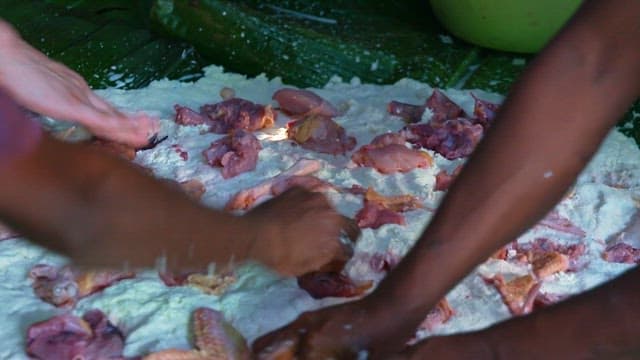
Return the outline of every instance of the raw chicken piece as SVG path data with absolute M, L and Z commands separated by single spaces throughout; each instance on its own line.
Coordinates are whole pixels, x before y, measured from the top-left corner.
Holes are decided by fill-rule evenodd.
M 436 152 L 442 155 L 449 160 L 452 160 L 464 157 L 468 157 L 473 151 L 483 135 L 484 129 L 481 125 L 473 122 L 465 118 L 457 118 L 434 124 L 434 122 L 409 125 L 402 131 L 406 136 L 408 142 Z
M 371 228 L 376 229 L 385 224 L 392 224 L 405 225 L 404 217 L 401 212 L 422 208 L 422 205 L 417 198 L 410 195 L 388 196 L 384 196 L 376 192 L 370 187 L 365 194 L 364 206 L 356 215 L 357 225 L 361 228 Z
M 498 105 L 480 99 L 474 96 L 475 102 L 473 117 L 465 115 L 463 110 L 436 88 L 423 106 L 413 105 L 392 101 L 387 108 L 390 114 L 399 116 L 412 125 L 408 125 L 403 132 L 407 139 L 411 143 L 437 152 L 450 160 L 469 156 L 482 137 L 485 129 L 489 126 L 495 116 Z M 429 122 L 421 122 L 424 112 L 428 108 L 433 113 Z
M 463 116 L 464 113 L 461 107 L 460 107 L 452 101 L 438 89 L 434 89 L 433 93 L 427 100 L 425 104 L 427 108 L 428 108 L 432 111 L 433 115 L 430 120 L 431 123 L 441 123 L 446 120 L 454 119 Z
M 193 110 L 179 105 L 175 105 L 176 115 L 175 122 L 181 125 L 197 125 L 206 124 L 211 132 L 222 134 L 227 133 L 234 129 L 242 129 L 248 131 L 253 131 L 270 127 L 275 123 L 276 115 L 270 105 L 260 105 L 244 99 L 238 98 L 232 98 L 213 104 L 207 104 L 202 106 L 199 113 Z
M 355 217 L 358 227 L 365 228 L 377 229 L 383 225 L 390 224 L 404 225 L 406 224 L 404 216 L 400 213 L 387 208 L 380 204 L 375 202 L 365 202 L 363 208 L 357 213 Z
M 185 161 L 187 161 L 189 159 L 189 155 L 187 151 L 182 148 L 182 146 L 178 144 L 174 144 L 170 147 Z
M 565 255 L 558 252 L 550 252 L 536 258 L 532 262 L 532 266 L 534 274 L 540 279 L 547 277 L 559 272 L 563 272 L 568 270 L 570 264 L 569 257 Z
M 369 260 L 369 265 L 372 270 L 378 272 L 388 272 L 395 268 L 400 261 L 400 257 L 397 255 L 389 251 L 383 253 L 376 253 L 372 255 Z
M 67 314 L 54 317 L 48 320 L 31 325 L 27 333 L 27 354 L 34 359 L 75 359 L 90 360 L 123 359 L 124 337 L 120 330 L 108 321 L 105 315 L 97 309 L 88 312 L 81 318 Z
M 408 123 L 415 123 L 420 122 L 425 111 L 426 107 L 425 105 L 417 105 L 409 104 L 393 100 L 387 105 L 387 110 L 389 114 L 400 117 Z
M 637 248 L 625 242 L 625 239 L 630 239 L 637 240 L 640 235 L 640 212 L 636 212 L 625 227 L 621 232 L 612 236 L 607 242 L 608 245 L 602 256 L 605 261 L 619 263 L 636 264 L 640 264 L 640 249 Z
M 640 249 L 635 248 L 628 244 L 624 243 L 618 243 L 611 246 L 607 247 L 603 254 L 603 259 L 608 262 L 622 263 L 631 264 L 640 264 Z
M 432 331 L 439 326 L 447 322 L 455 313 L 445 298 L 438 302 L 438 303 L 427 315 L 423 322 L 420 324 L 419 329 L 424 329 L 430 331 Z
M 201 114 L 207 117 L 211 132 L 222 134 L 227 133 L 234 129 L 242 129 L 248 131 L 253 131 L 270 127 L 275 123 L 276 115 L 270 105 L 261 105 L 239 98 L 233 98 L 214 104 L 208 104 L 201 107 Z
M 234 195 L 225 206 L 225 210 L 229 211 L 240 210 L 247 210 L 258 204 L 259 200 L 263 200 L 273 194 L 273 188 L 280 188 L 280 183 L 288 181 L 289 178 L 295 176 L 304 176 L 316 172 L 322 168 L 322 164 L 319 160 L 301 159 L 289 168 L 278 175 L 259 184 L 248 189 L 242 190 Z
M 273 99 L 277 101 L 280 106 L 280 110 L 293 117 L 306 117 L 316 115 L 323 117 L 331 118 L 339 115 L 338 110 L 329 102 L 311 91 L 299 89 L 287 88 L 276 91 L 273 95 Z
M 57 268 L 53 266 L 44 264 L 40 264 L 33 267 L 28 275 L 33 281 L 32 285 L 37 296 L 43 300 L 56 306 L 72 307 L 80 299 L 102 290 L 121 280 L 128 279 L 135 277 L 135 273 L 131 272 L 103 271 L 90 271 L 86 272 L 74 271 L 68 266 Z
M 485 280 L 495 286 L 499 293 L 501 294 L 503 301 L 513 315 L 524 315 L 529 313 L 532 311 L 534 302 L 541 285 L 532 275 L 525 275 L 506 282 L 502 275 L 496 275 L 495 277 Z
M 226 179 L 234 177 L 244 172 L 255 170 L 258 159 L 258 154 L 262 147 L 257 138 L 252 133 L 239 129 L 231 131 L 231 134 L 212 143 L 210 147 L 202 152 L 208 164 L 215 167 L 219 166 L 223 167 L 222 172 L 222 176 Z
M 377 192 L 372 188 L 368 188 L 365 194 L 365 201 L 378 203 L 387 208 L 391 210 L 401 212 L 418 209 L 423 207 L 421 203 L 415 196 L 409 195 L 384 196 Z
M 575 272 L 580 266 L 580 260 L 586 249 L 584 243 L 578 243 L 570 245 L 563 245 L 557 244 L 550 240 L 545 238 L 537 238 L 529 243 L 522 244 L 516 243 L 513 247 L 515 251 L 515 256 L 516 260 L 524 261 L 532 263 L 535 271 L 536 266 L 541 269 L 546 266 L 556 267 L 562 271 L 570 270 Z M 564 267 L 565 259 L 567 263 L 566 270 Z M 547 264 L 548 262 L 555 263 L 555 265 Z M 563 255 L 563 257 L 559 257 L 555 254 Z M 546 260 L 540 260 L 546 257 Z M 539 261 L 537 265 L 534 262 Z M 548 269 L 542 271 L 548 271 Z
M 199 308 L 194 311 L 192 323 L 196 350 L 190 350 L 170 349 L 150 354 L 144 357 L 144 360 L 247 360 L 251 358 L 251 354 L 245 339 L 234 327 L 225 320 L 223 314 L 218 311 L 207 308 Z
M 316 299 L 328 297 L 355 297 L 363 295 L 366 291 L 372 287 L 373 281 L 368 281 L 361 284 L 356 284 L 347 276 L 339 272 L 312 272 L 298 277 L 298 286 L 306 291 L 311 296 Z
M 287 125 L 287 135 L 289 139 L 293 140 L 302 147 L 306 149 L 334 155 L 343 154 L 353 149 L 356 145 L 356 138 L 346 135 L 344 128 L 328 117 L 317 115 L 313 115 L 291 122 Z
M 370 143 L 371 146 L 382 147 L 393 144 L 404 145 L 407 143 L 406 139 L 403 134 L 397 133 L 387 133 L 376 136 Z
M 576 226 L 568 219 L 561 216 L 558 212 L 554 210 L 549 213 L 544 219 L 540 221 L 537 225 L 543 226 L 562 232 L 582 237 L 586 235 L 585 231 L 580 228 Z
M 225 293 L 230 286 L 235 283 L 236 278 L 232 273 L 218 274 L 188 273 L 177 275 L 166 273 L 159 273 L 158 275 L 165 285 L 170 287 L 177 286 L 190 286 L 199 289 L 204 293 L 219 296 Z
M 388 112 L 392 115 L 399 116 L 409 123 L 416 123 L 421 122 L 424 112 L 427 108 L 432 112 L 431 123 L 440 123 L 446 120 L 457 118 L 463 115 L 463 110 L 448 98 L 439 89 L 434 89 L 433 93 L 426 101 L 424 105 L 413 105 L 395 101 L 390 102 L 388 106 Z
M 484 127 L 485 129 L 489 127 L 495 117 L 500 105 L 479 99 L 475 95 L 471 94 L 475 101 L 473 115 L 474 119 Z
M 187 107 L 175 104 L 174 106 L 175 112 L 176 110 L 175 122 L 180 125 L 199 125 L 204 124 L 207 120 L 203 115 Z
M 219 93 L 220 97 L 224 100 L 228 100 L 234 98 L 236 95 L 235 89 L 227 87 L 223 87 L 220 91 Z
M 426 168 L 432 165 L 432 158 L 428 153 L 418 150 L 406 147 L 404 137 L 399 134 L 383 134 L 373 139 L 371 143 L 363 146 L 350 157 L 354 163 L 360 166 L 372 167 L 384 174 L 388 174 L 398 172 L 407 172 L 417 168 Z
M 292 176 L 282 180 L 274 184 L 271 190 L 272 196 L 277 196 L 281 194 L 294 187 L 300 187 L 312 192 L 324 192 L 331 189 L 336 189 L 333 185 L 323 180 L 317 178 L 311 175 L 302 175 L 298 176 Z

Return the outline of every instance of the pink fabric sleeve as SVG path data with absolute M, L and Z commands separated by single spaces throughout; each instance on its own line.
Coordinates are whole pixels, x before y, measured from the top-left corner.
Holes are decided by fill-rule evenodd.
M 11 161 L 20 156 L 27 153 L 37 145 L 43 135 L 40 126 L 34 121 L 25 116 L 23 112 L 5 93 L 0 90 L 0 168 L 9 165 Z

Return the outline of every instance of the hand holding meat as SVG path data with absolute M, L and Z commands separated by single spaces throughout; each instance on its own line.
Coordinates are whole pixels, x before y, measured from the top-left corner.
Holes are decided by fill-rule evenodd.
M 298 275 L 321 269 L 324 265 L 336 261 L 343 261 L 350 256 L 350 248 L 340 241 L 341 230 L 353 239 L 358 238 L 358 229 L 353 222 L 337 213 L 322 194 L 308 192 L 299 188 L 293 188 L 274 199 L 260 205 L 245 215 L 256 231 L 255 239 L 249 248 L 248 257 L 259 261 L 285 275 Z
M 94 135 L 134 146 L 145 146 L 158 129 L 158 120 L 143 114 L 127 115 L 117 110 L 93 92 L 82 77 L 62 64 L 51 60 L 25 42 L 10 25 L 0 19 L 0 45 L 3 49 L 0 53 L 0 88 L 4 89 L 14 100 L 24 107 L 41 114 L 62 120 L 75 121 L 87 127 Z
M 410 360 L 433 359 L 461 360 L 470 359 L 478 360 L 495 359 L 499 358 L 490 345 L 490 341 L 488 341 L 486 331 L 430 338 L 417 344 L 398 354 L 385 358 L 392 360 Z
M 407 353 L 398 354 L 410 339 L 408 328 L 416 329 L 409 324 L 418 319 L 424 318 L 422 314 L 405 309 L 404 313 L 389 310 L 393 302 L 374 293 L 360 300 L 303 314 L 290 324 L 256 340 L 253 345 L 253 350 L 258 359 L 270 360 L 281 359 L 294 359 L 293 355 L 300 359 L 322 360 L 329 359 L 357 359 L 365 351 L 369 359 L 388 359 L 393 355 L 399 356 L 398 359 L 414 359 Z M 428 357 L 428 359 L 445 359 L 445 357 Z M 439 310 L 435 307 L 433 315 Z M 424 321 L 430 321 L 428 316 Z
M 253 350 L 256 358 L 261 360 L 294 359 L 320 360 L 329 359 L 356 359 L 359 351 L 366 346 L 371 333 L 375 331 L 384 331 L 384 324 L 374 323 L 363 301 L 359 301 L 323 309 L 315 312 L 304 313 L 292 323 L 255 341 L 253 345 Z

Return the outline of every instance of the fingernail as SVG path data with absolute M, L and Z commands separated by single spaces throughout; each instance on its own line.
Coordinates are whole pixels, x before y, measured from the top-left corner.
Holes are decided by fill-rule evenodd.
M 158 138 L 158 134 L 156 133 L 149 138 L 147 145 L 144 146 L 136 149 L 137 150 L 147 150 L 152 149 L 162 142 L 166 140 L 169 136 L 165 136 L 161 138 Z

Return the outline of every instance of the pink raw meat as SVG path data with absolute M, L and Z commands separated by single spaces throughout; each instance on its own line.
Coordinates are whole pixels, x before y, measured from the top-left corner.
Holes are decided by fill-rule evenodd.
M 314 115 L 290 122 L 287 126 L 287 134 L 288 138 L 293 140 L 302 147 L 309 150 L 335 155 L 344 153 L 353 149 L 356 145 L 356 138 L 347 135 L 344 129 L 329 117 Z
M 226 211 L 243 210 L 247 210 L 258 204 L 260 200 L 265 200 L 268 196 L 273 195 L 273 188 L 280 189 L 282 182 L 287 182 L 290 177 L 297 176 L 305 176 L 314 173 L 322 168 L 322 164 L 319 160 L 301 159 L 289 168 L 276 176 L 248 189 L 242 190 L 234 195 L 228 202 L 225 207 Z
M 109 322 L 104 314 L 98 310 L 93 310 L 88 312 L 81 318 L 67 314 L 54 317 L 48 320 L 31 325 L 27 334 L 27 354 L 34 359 L 73 359 L 92 360 L 123 359 L 124 336 L 114 325 Z
M 226 179 L 234 177 L 242 173 L 254 170 L 256 167 L 258 159 L 258 154 L 262 147 L 257 138 L 252 133 L 238 129 L 231 131 L 231 134 L 212 143 L 209 148 L 202 152 L 208 164 L 215 167 L 219 166 L 222 167 L 222 176 Z
M 282 111 L 291 116 L 296 117 L 306 117 L 312 115 L 318 115 L 322 117 L 326 117 L 331 118 L 339 115 L 339 113 L 335 107 L 326 100 L 314 93 L 308 90 L 288 88 L 277 90 L 273 95 L 273 99 L 278 102 Z

